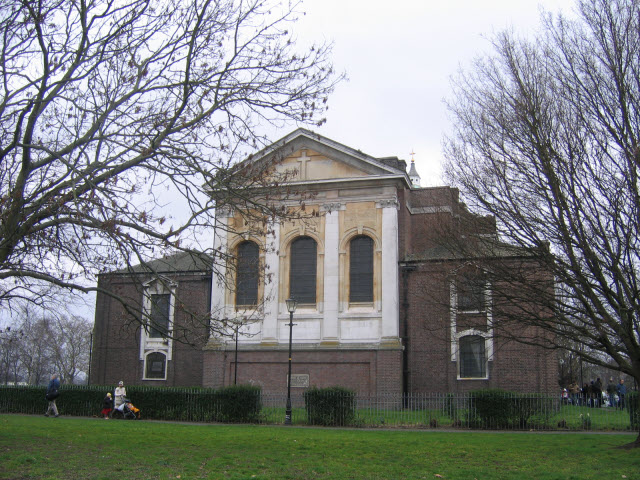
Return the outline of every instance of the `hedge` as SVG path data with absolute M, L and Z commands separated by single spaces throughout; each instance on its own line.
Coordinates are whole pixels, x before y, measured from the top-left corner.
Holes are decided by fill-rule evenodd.
M 477 428 L 499 429 L 504 428 L 525 428 L 534 421 L 544 424 L 554 411 L 554 403 L 553 398 L 540 394 L 525 394 L 496 389 L 484 389 L 470 392 L 469 402 L 471 411 L 470 420 L 470 427 Z
M 305 407 L 308 423 L 312 425 L 338 426 L 350 425 L 354 423 L 356 416 L 356 403 L 355 392 L 345 388 L 337 387 L 321 388 L 313 387 L 304 392 Z
M 261 418 L 261 391 L 259 387 L 239 385 L 217 389 L 126 386 L 127 396 L 135 406 L 141 410 L 141 417 L 149 419 L 211 422 L 258 422 Z M 104 397 L 113 388 L 105 386 L 87 386 L 61 385 L 60 395 L 56 401 L 60 415 L 98 416 L 101 410 Z M 48 402 L 44 399 L 46 388 L 42 386 L 0 386 L 0 413 L 44 413 Z

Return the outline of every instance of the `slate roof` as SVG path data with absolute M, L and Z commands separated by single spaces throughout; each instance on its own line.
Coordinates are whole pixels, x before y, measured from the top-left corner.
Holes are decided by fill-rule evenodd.
M 208 272 L 212 271 L 213 260 L 211 256 L 200 252 L 180 252 L 175 254 L 151 261 L 144 264 L 135 265 L 131 267 L 114 271 L 109 273 L 116 274 L 147 273 L 179 273 Z
M 531 250 L 501 242 L 493 237 L 485 236 L 487 237 L 472 237 L 463 245 L 449 246 L 441 245 L 419 252 L 408 253 L 402 260 L 404 262 L 417 262 L 470 259 L 477 258 L 500 258 L 531 257 L 535 255 Z

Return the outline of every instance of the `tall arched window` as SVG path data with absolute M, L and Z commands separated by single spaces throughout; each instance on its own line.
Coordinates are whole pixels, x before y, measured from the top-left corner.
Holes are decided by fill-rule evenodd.
M 316 291 L 317 247 L 316 242 L 312 238 L 304 236 L 298 238 L 292 242 L 290 252 L 290 274 L 289 281 L 290 297 L 295 298 L 299 304 L 316 304 Z
M 486 368 L 485 339 L 478 335 L 463 336 L 459 340 L 459 369 L 461 378 L 486 378 Z
M 373 302 L 373 240 L 367 236 L 361 235 L 352 239 L 350 243 L 350 255 L 349 282 L 350 280 L 349 299 L 350 302 Z
M 259 268 L 259 248 L 257 244 L 251 241 L 245 241 L 238 245 L 237 250 L 236 292 L 236 305 L 256 305 L 258 300 Z

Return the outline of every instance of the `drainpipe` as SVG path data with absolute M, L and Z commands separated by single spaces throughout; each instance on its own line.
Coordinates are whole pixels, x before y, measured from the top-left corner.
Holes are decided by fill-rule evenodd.
M 409 364 L 408 360 L 409 350 L 408 317 L 409 319 L 409 299 L 408 284 L 409 274 L 417 269 L 415 265 L 409 265 L 405 263 L 401 263 L 402 283 L 402 328 L 401 333 L 402 343 L 404 347 L 402 366 L 403 371 L 402 376 L 403 406 L 406 406 L 409 383 Z

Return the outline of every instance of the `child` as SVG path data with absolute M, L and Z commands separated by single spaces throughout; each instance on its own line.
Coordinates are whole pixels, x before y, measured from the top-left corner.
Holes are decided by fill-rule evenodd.
M 108 392 L 105 397 L 103 401 L 103 408 L 101 413 L 103 414 L 104 418 L 105 419 L 109 419 L 109 415 L 112 410 L 113 402 L 112 396 L 110 392 Z

